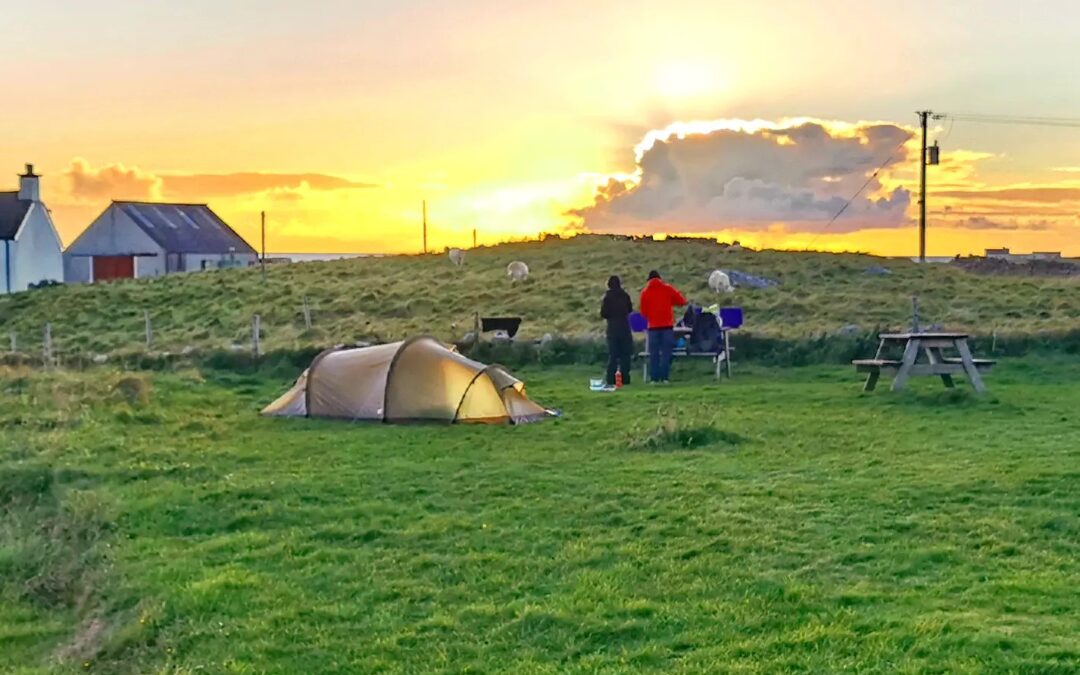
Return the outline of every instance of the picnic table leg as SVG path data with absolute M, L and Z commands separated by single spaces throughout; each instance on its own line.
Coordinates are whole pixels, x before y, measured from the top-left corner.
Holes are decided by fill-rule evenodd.
M 879 343 L 879 346 L 875 355 L 874 360 L 880 360 L 885 347 L 885 340 L 881 339 Z
M 902 390 L 906 385 L 907 381 L 910 376 L 910 372 L 918 356 L 921 344 L 921 340 L 914 338 L 909 340 L 906 344 L 901 364 L 896 375 L 891 388 L 894 392 Z
M 730 379 L 732 375 L 732 370 L 730 350 L 729 332 L 725 330 L 723 333 L 724 349 L 725 364 L 727 377 Z
M 880 370 L 872 370 L 868 375 L 864 385 L 863 391 L 866 392 L 873 391 L 880 377 Z
M 977 393 L 981 394 L 986 393 L 986 388 L 976 367 L 966 339 L 958 339 L 955 344 L 965 370 L 972 385 Z
M 649 382 L 648 376 L 649 374 L 648 369 L 650 356 L 649 355 L 649 348 L 648 331 L 645 332 L 644 349 L 643 368 L 642 377 L 642 381 L 645 385 Z
M 944 359 L 940 352 L 940 349 L 928 347 L 924 350 L 930 363 L 932 364 L 945 363 Z M 946 388 L 954 388 L 954 383 L 951 374 L 944 373 L 940 376 L 943 383 Z

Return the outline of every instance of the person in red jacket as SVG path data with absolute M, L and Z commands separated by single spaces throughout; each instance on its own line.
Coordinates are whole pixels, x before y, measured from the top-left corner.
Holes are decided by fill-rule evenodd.
M 668 382 L 675 341 L 674 332 L 674 307 L 687 305 L 687 300 L 677 289 L 663 281 L 659 273 L 654 270 L 649 272 L 647 284 L 641 293 L 639 301 L 640 312 L 647 320 L 650 382 Z

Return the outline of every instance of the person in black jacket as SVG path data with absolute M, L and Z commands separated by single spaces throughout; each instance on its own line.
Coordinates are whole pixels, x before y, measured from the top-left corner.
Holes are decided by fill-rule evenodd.
M 633 306 L 629 295 L 623 290 L 619 276 L 611 276 L 608 281 L 608 289 L 602 301 L 600 316 L 607 321 L 606 334 L 609 354 L 606 378 L 607 385 L 615 385 L 616 370 L 621 371 L 623 385 L 630 384 L 630 370 L 633 347 L 633 340 L 628 316 L 633 312 Z

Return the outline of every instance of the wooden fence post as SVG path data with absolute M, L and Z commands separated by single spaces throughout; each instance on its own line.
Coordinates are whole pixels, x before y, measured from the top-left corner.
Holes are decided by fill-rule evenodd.
M 46 323 L 44 328 L 43 349 L 43 358 L 45 367 L 47 368 L 51 367 L 53 359 L 52 332 L 50 323 Z
M 146 347 L 148 350 L 152 348 L 153 340 L 153 333 L 151 319 L 149 311 L 144 309 L 145 339 Z
M 255 314 L 253 317 L 252 326 L 252 332 L 253 352 L 255 357 L 257 358 L 261 356 L 260 334 L 261 332 L 261 318 L 259 314 Z
M 305 326 L 305 330 L 310 330 L 312 326 L 311 314 L 307 296 L 304 294 L 302 308 Z
M 997 330 L 995 328 L 992 333 L 992 344 L 991 353 L 996 353 L 997 334 Z

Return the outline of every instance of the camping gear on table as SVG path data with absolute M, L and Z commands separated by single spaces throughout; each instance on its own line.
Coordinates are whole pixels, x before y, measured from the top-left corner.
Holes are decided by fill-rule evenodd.
M 742 326 L 744 321 L 743 311 L 741 307 L 725 307 L 720 309 L 718 315 L 721 325 L 725 330 L 738 328 Z
M 700 311 L 691 327 L 692 331 L 688 340 L 689 350 L 701 352 L 716 352 L 723 349 L 723 337 L 719 318 L 713 312 Z
M 742 307 L 720 307 L 715 304 L 706 309 L 691 304 L 684 313 L 675 331 L 679 337 L 673 357 L 707 357 L 713 359 L 717 379 L 720 375 L 722 366 L 726 371 L 729 378 L 731 375 L 731 349 L 729 339 L 729 331 L 741 327 L 745 322 Z M 639 359 L 648 357 L 648 337 L 646 319 L 638 313 L 630 315 L 630 322 L 633 332 L 646 333 L 646 350 L 638 354 Z M 643 377 L 648 381 L 648 362 L 644 366 Z
M 501 366 L 483 364 L 472 360 L 431 337 L 419 337 L 400 342 L 363 348 L 338 348 L 327 350 L 318 355 L 290 389 L 261 412 L 265 415 L 291 417 L 316 417 L 389 422 L 427 421 L 513 424 L 535 421 L 556 415 L 526 397 L 524 384 Z

